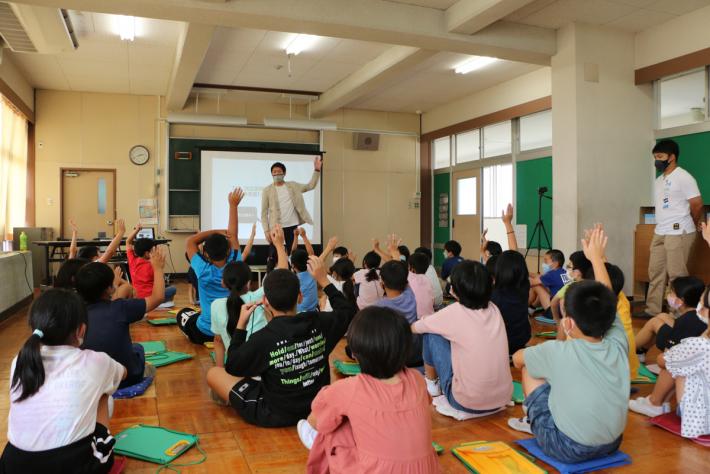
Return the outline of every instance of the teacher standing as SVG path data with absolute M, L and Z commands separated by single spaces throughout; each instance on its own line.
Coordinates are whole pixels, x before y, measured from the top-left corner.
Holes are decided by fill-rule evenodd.
M 647 305 L 646 314 L 653 317 L 662 311 L 667 282 L 679 277 L 688 275 L 687 264 L 692 247 L 696 239 L 696 232 L 703 218 L 703 201 L 696 181 L 691 174 L 677 165 L 680 152 L 678 144 L 672 140 L 662 140 L 657 143 L 653 150 L 656 170 L 662 173 L 656 178 L 654 185 L 656 227 L 650 249 L 649 268 L 650 283 L 646 301 Z
M 271 165 L 271 172 L 273 184 L 266 186 L 262 191 L 262 204 L 261 219 L 264 232 L 267 240 L 271 245 L 268 258 L 273 258 L 276 250 L 270 238 L 270 230 L 278 224 L 283 228 L 287 252 L 290 253 L 294 238 L 294 230 L 300 225 L 307 223 L 312 225 L 313 221 L 305 206 L 303 193 L 313 190 L 318 185 L 322 163 L 321 157 L 316 157 L 314 161 L 314 172 L 310 181 L 306 184 L 289 181 L 285 181 L 286 167 L 283 163 L 278 162 Z

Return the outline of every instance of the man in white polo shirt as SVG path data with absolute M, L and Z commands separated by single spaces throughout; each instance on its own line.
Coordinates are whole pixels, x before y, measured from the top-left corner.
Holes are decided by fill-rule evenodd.
M 661 173 L 656 179 L 654 185 L 656 227 L 650 250 L 649 269 L 650 284 L 646 300 L 647 306 L 646 313 L 651 317 L 661 312 L 667 283 L 678 277 L 688 275 L 687 264 L 691 249 L 695 241 L 700 222 L 704 220 L 703 211 L 703 201 L 696 182 L 692 175 L 678 166 L 679 150 L 678 144 L 672 140 L 660 140 L 653 149 L 656 169 Z

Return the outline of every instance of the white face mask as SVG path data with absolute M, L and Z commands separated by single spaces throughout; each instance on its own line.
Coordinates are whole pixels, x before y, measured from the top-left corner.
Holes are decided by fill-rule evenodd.
M 334 256 L 333 256 L 332 259 L 332 263 L 334 264 L 342 257 Z
M 274 183 L 280 183 L 284 181 L 284 175 L 272 175 L 272 176 Z

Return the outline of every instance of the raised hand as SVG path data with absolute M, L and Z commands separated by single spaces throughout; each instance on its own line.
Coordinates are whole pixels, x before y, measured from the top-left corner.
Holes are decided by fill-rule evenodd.
M 380 248 L 380 244 L 379 239 L 375 238 L 373 238 L 371 242 L 372 242 L 372 246 L 374 250 L 379 250 Z
M 123 277 L 123 272 L 120 266 L 115 266 L 113 269 L 114 278 L 113 280 L 113 284 L 114 288 L 117 288 L 121 284 Z
M 326 246 L 332 249 L 336 247 L 337 247 L 339 241 L 337 236 L 334 236 L 330 238 Z
M 314 160 L 314 170 L 317 171 L 321 171 L 322 167 L 322 158 L 320 157 L 316 157 Z
M 126 228 L 124 219 L 117 219 L 116 222 L 117 229 L 117 233 L 122 235 L 125 234 Z
M 253 239 L 254 238 L 256 234 L 256 231 L 257 225 L 255 221 L 252 226 L 250 237 L 251 238 Z
M 271 242 L 274 246 L 283 246 L 285 239 L 283 230 L 280 225 L 276 225 L 270 232 Z
M 604 261 L 605 255 L 605 249 L 607 245 L 608 238 L 599 224 L 594 229 L 590 231 L 588 238 L 582 239 L 582 245 L 584 254 L 587 259 L 591 261 L 600 260 Z
M 165 264 L 165 255 L 163 251 L 157 245 L 151 249 L 150 254 L 150 258 L 151 264 L 154 270 L 158 269 L 162 271 Z
M 701 231 L 703 239 L 707 242 L 708 245 L 710 245 L 710 226 L 707 222 L 702 222 L 701 225 Z
M 513 216 L 513 208 L 512 204 L 508 204 L 505 210 L 502 211 L 502 213 L 501 217 L 504 223 L 507 224 L 512 224 Z
M 69 223 L 71 227 L 73 233 L 76 233 L 78 230 L 77 226 L 74 220 L 73 219 L 69 219 Z
M 318 283 L 322 288 L 329 286 L 330 282 L 327 277 L 326 269 L 322 261 L 318 257 L 314 256 L 310 256 L 308 260 L 308 270 L 311 275 Z
M 482 246 L 483 247 L 485 247 L 485 245 L 488 241 L 487 240 L 487 235 L 488 229 L 486 228 L 484 228 L 480 238 Z
M 238 206 L 243 199 L 244 197 L 244 191 L 239 186 L 232 191 L 228 194 L 228 199 L 230 206 Z

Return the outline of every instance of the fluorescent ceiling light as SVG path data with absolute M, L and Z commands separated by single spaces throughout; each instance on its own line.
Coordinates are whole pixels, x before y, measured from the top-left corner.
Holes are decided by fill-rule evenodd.
M 303 34 L 298 34 L 289 42 L 285 48 L 286 55 L 292 55 L 296 56 L 313 45 L 318 38 L 318 36 Z
M 310 120 L 284 119 L 272 118 L 264 118 L 264 126 L 272 128 L 294 129 L 309 130 L 337 130 L 337 124 L 333 122 Z
M 177 124 L 204 125 L 225 126 L 243 126 L 247 125 L 247 118 L 240 116 L 233 116 L 214 114 L 200 114 L 178 113 L 169 113 L 167 119 L 168 123 Z
M 118 32 L 121 40 L 134 41 L 135 35 L 135 17 L 131 16 L 118 15 Z
M 458 74 L 466 74 L 476 70 L 478 70 L 495 62 L 499 60 L 497 58 L 480 56 L 475 56 L 461 63 L 455 67 L 455 72 Z

